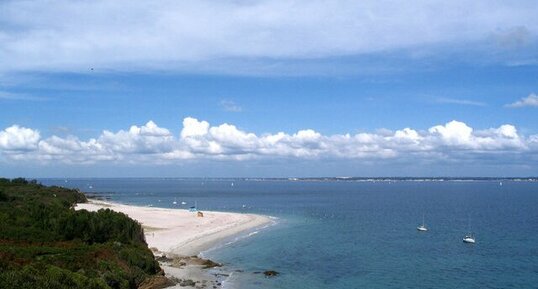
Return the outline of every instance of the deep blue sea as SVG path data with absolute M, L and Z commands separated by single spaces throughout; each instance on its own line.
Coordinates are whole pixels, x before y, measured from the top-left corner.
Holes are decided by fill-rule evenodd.
M 197 204 L 201 210 L 211 210 L 256 213 L 278 217 L 277 224 L 217 249 L 205 252 L 205 256 L 224 263 L 230 272 L 237 270 L 227 281 L 226 287 L 243 289 L 262 288 L 316 289 L 323 288 L 538 288 L 538 182 L 504 181 L 501 187 L 498 181 L 463 181 L 427 182 L 406 181 L 386 182 L 254 180 L 180 179 L 126 179 L 42 179 L 42 184 L 81 188 L 85 192 L 102 194 L 117 202 L 171 208 L 174 200 Z M 463 243 L 462 239 L 469 230 L 475 233 L 477 243 L 473 245 Z M 278 271 L 282 274 L 275 278 L 265 278 L 256 272 L 269 269 Z M 416 228 L 422 221 L 423 213 L 429 232 L 419 233 Z

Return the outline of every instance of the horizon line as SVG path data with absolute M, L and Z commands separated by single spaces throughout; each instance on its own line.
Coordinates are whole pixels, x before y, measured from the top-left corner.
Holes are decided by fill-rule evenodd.
M 7 177 L 0 177 L 10 179 L 18 178 L 33 179 L 39 180 L 40 179 L 234 179 L 253 180 L 260 179 L 291 180 L 314 180 L 325 179 L 346 180 L 391 179 L 434 179 L 438 180 L 443 179 L 455 180 L 464 179 L 475 179 L 479 180 L 481 179 L 485 180 L 492 179 L 538 179 L 538 176 L 298 176 L 276 177 L 247 177 L 239 176 L 233 177 L 197 176 L 199 177 L 191 176 L 160 177 L 152 176 L 131 176 L 109 177 L 104 177 L 90 176 L 88 177 L 80 176 L 78 177 L 15 177 L 11 178 Z

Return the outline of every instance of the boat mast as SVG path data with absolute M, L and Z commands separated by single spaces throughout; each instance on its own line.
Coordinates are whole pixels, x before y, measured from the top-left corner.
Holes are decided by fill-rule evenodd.
M 424 215 L 425 215 L 423 212 L 423 221 L 422 226 L 425 227 L 425 219 Z

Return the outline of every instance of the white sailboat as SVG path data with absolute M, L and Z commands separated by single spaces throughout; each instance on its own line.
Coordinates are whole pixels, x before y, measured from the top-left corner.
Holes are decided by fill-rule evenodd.
M 177 203 L 177 201 L 175 197 L 173 203 L 175 206 Z
M 465 243 L 474 244 L 476 241 L 474 234 L 471 232 L 470 227 L 470 217 L 469 219 L 468 232 L 470 233 L 466 234 L 464 238 L 463 237 L 463 242 Z
M 474 244 L 476 242 L 475 239 L 474 235 L 471 233 L 467 234 L 463 239 L 463 242 L 466 243 Z
M 418 226 L 417 229 L 419 231 L 423 232 L 428 231 L 428 230 L 425 225 L 424 214 L 423 215 L 423 220 L 422 225 Z

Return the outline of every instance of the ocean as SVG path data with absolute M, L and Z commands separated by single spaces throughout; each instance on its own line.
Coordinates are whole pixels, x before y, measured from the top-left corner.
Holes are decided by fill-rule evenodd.
M 232 273 L 224 287 L 241 289 L 264 288 L 300 289 L 333 288 L 538 288 L 538 182 L 503 181 L 502 187 L 498 181 L 487 180 L 475 181 L 337 181 L 333 180 L 305 181 L 280 180 L 123 178 L 119 179 L 41 179 L 42 184 L 78 188 L 85 192 L 99 195 L 121 203 L 170 208 L 176 207 L 183 201 L 189 206 L 195 203 L 202 210 L 256 213 L 275 217 L 276 224 L 264 229 L 246 233 L 222 244 L 217 248 L 204 252 L 204 256 L 225 264 L 225 269 Z M 475 235 L 477 244 L 464 244 L 461 239 L 471 230 Z M 276 269 L 281 275 L 266 279 L 260 272 Z M 416 227 L 422 223 L 423 214 L 429 232 L 417 232 Z

